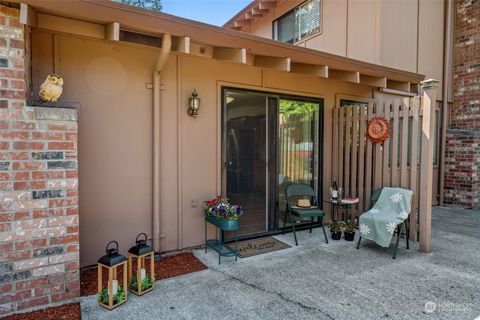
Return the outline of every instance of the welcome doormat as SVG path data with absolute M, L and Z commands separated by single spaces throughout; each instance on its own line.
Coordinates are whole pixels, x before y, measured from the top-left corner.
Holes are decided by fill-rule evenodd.
M 261 254 L 275 251 L 285 249 L 291 247 L 291 246 L 272 237 L 265 237 L 256 239 L 241 241 L 237 243 L 238 256 L 242 258 Z M 232 243 L 230 247 L 233 247 Z

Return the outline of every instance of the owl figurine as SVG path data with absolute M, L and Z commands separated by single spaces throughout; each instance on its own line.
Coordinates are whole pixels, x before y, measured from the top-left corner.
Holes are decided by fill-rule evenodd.
M 61 95 L 63 91 L 63 79 L 59 75 L 55 74 L 49 74 L 45 80 L 40 87 L 39 96 L 43 102 L 57 102 Z

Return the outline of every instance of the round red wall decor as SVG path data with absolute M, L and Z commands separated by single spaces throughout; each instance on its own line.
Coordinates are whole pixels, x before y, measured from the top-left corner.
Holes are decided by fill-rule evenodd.
M 371 141 L 375 143 L 380 143 L 384 141 L 388 138 L 389 134 L 389 124 L 388 122 L 385 118 L 377 117 L 371 120 L 368 125 L 367 130 L 367 138 Z

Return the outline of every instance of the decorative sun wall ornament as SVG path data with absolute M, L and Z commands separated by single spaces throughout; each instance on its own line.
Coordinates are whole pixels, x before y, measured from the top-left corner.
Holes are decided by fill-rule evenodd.
M 367 138 L 371 141 L 375 143 L 380 143 L 384 141 L 388 138 L 389 134 L 389 124 L 388 122 L 385 118 L 377 117 L 371 120 L 368 125 L 367 130 Z

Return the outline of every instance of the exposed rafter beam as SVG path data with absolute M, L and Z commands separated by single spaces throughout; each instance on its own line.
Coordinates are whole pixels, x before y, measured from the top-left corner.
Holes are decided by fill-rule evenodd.
M 120 24 L 117 22 L 113 22 L 107 25 L 106 24 L 105 33 L 105 39 L 111 41 L 119 41 L 120 37 Z
M 387 84 L 387 80 L 385 77 L 381 77 L 371 76 L 361 74 L 360 77 L 360 83 L 363 84 L 369 85 L 374 87 L 385 88 L 386 88 Z
M 387 80 L 387 88 L 396 90 L 410 92 L 411 88 L 411 86 L 410 82 L 404 82 L 391 80 Z
M 360 83 L 360 73 L 356 71 L 351 71 L 339 70 L 329 69 L 329 79 L 331 79 L 341 81 L 351 82 L 356 83 Z
M 235 27 L 241 27 L 246 26 L 251 24 L 252 20 L 250 19 L 245 19 L 243 20 L 236 20 L 235 23 Z
M 292 61 L 291 66 L 291 72 L 305 74 L 324 78 L 328 78 L 328 66 L 297 63 L 293 63 Z
M 219 60 L 245 64 L 247 59 L 246 58 L 246 49 L 244 48 L 233 48 L 219 47 L 215 47 L 213 51 L 213 53 L 212 57 L 215 59 Z
M 37 11 L 32 7 L 26 4 L 22 3 L 20 5 L 20 22 L 25 25 L 32 27 L 37 27 L 38 23 L 37 16 Z
M 291 65 L 291 61 L 290 58 L 286 58 L 270 56 L 265 56 L 255 55 L 253 63 L 254 66 L 275 69 L 283 71 L 290 72 Z
M 268 14 L 269 10 L 267 9 L 252 8 L 251 13 L 254 15 L 258 15 L 262 16 L 266 14 Z
M 190 53 L 190 38 L 188 37 L 174 36 L 172 39 L 172 50 L 176 52 L 188 54 Z
M 272 9 L 276 7 L 276 1 L 263 1 L 259 2 L 259 9 Z

